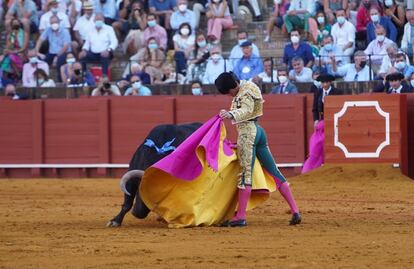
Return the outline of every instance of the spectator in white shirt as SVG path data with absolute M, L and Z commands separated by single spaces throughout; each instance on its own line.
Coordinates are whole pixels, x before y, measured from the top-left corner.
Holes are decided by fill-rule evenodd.
M 102 14 L 96 14 L 95 19 L 95 27 L 91 28 L 86 40 L 83 46 L 82 51 L 79 55 L 82 65 L 84 72 L 86 69 L 86 64 L 92 62 L 98 62 L 102 63 L 103 74 L 108 75 L 108 68 L 114 51 L 118 45 L 118 41 L 112 26 L 106 25 L 104 22 L 104 18 Z
M 390 44 L 394 43 L 394 42 L 386 37 L 386 32 L 385 28 L 381 25 L 377 25 L 375 30 L 376 38 L 376 39 L 370 42 L 368 46 L 364 51 L 366 55 L 371 55 L 371 59 L 372 67 L 374 70 L 378 71 L 382 63 L 383 58 L 387 55 L 386 49 Z
M 221 54 L 221 50 L 216 47 L 211 50 L 210 55 L 211 53 L 209 60 L 208 58 L 206 69 L 202 80 L 203 84 L 214 84 L 215 79 L 222 73 L 227 71 L 232 71 L 233 69 L 230 61 L 223 58 Z
M 93 5 L 90 1 L 84 1 L 82 7 L 84 15 L 83 15 L 78 19 L 77 20 L 73 28 L 74 36 L 74 38 L 76 42 L 78 47 L 80 48 L 83 46 L 86 39 L 91 30 L 89 30 L 95 28 L 95 16 L 94 12 Z
M 378 76 L 385 79 L 385 76 L 389 73 L 390 69 L 394 67 L 396 61 L 396 57 L 398 53 L 398 45 L 394 43 L 392 43 L 387 46 L 386 51 L 387 55 L 383 57 L 381 66 L 378 72 Z M 410 65 L 409 59 L 407 55 L 406 56 L 406 66 Z
M 56 0 L 49 0 L 48 5 L 49 11 L 45 13 L 40 17 L 39 29 L 40 33 L 47 29 L 50 25 L 50 19 L 52 16 L 56 16 L 59 18 L 60 24 L 61 27 L 69 29 L 71 26 L 70 24 L 68 15 L 66 15 L 66 13 L 59 11 L 58 5 L 58 1 Z
M 303 83 L 304 82 L 311 82 L 313 81 L 312 74 L 312 70 L 309 68 L 304 66 L 304 62 L 302 58 L 297 56 L 292 59 L 292 65 L 293 69 L 289 71 L 289 78 L 291 81 Z
M 354 53 L 355 47 L 355 40 L 356 30 L 354 26 L 346 18 L 346 14 L 344 9 L 338 9 L 336 13 L 337 19 L 337 23 L 334 24 L 331 31 L 331 34 L 333 38 L 334 44 L 338 46 L 342 51 L 343 55 L 347 57 L 343 58 L 344 62 L 349 63 L 349 57 Z
M 336 75 L 343 77 L 344 81 L 350 82 L 357 81 L 371 81 L 374 77 L 372 69 L 370 73 L 370 69 L 367 63 L 367 57 L 363 51 L 356 51 L 354 57 L 355 64 L 350 63 L 337 68 L 335 58 L 332 59 L 333 63 L 333 70 Z
M 251 80 L 257 84 L 264 83 L 275 83 L 277 80 L 278 73 L 276 69 L 275 71 L 275 66 L 271 58 L 267 58 L 263 60 L 264 71 L 253 78 Z

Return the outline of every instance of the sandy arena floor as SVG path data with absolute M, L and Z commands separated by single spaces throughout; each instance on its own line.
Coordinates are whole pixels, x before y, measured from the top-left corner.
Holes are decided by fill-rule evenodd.
M 388 166 L 340 166 L 330 165 L 309 174 L 289 179 L 303 216 L 303 223 L 295 227 L 288 226 L 289 215 L 287 205 L 278 193 L 274 193 L 266 203 L 248 214 L 249 227 L 243 228 L 221 228 L 217 227 L 176 229 L 168 229 L 165 224 L 159 223 L 154 214 L 145 220 L 138 220 L 128 214 L 121 228 L 105 228 L 106 222 L 118 213 L 122 199 L 117 180 L 109 179 L 55 180 L 47 179 L 0 180 L 0 268 L 304 268 L 414 268 L 414 181 L 402 176 L 399 171 Z

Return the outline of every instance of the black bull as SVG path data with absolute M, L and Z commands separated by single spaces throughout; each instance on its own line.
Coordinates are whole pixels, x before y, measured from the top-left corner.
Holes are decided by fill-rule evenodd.
M 139 190 L 140 181 L 144 171 L 149 167 L 172 152 L 174 148 L 179 145 L 196 130 L 201 126 L 201 123 L 190 123 L 192 124 L 175 125 L 169 124 L 163 125 L 159 125 L 152 129 L 143 142 L 137 149 L 130 162 L 128 172 L 121 178 L 121 187 L 124 191 L 124 202 L 118 215 L 108 222 L 107 227 L 114 227 L 121 226 L 123 220 L 127 212 L 132 209 L 132 214 L 139 219 L 143 219 L 149 214 L 150 210 L 143 202 L 140 197 Z

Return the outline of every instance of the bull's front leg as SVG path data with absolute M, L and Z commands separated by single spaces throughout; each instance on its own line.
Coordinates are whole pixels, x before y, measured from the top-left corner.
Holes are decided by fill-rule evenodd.
M 124 197 L 124 201 L 120 211 L 118 215 L 117 215 L 107 223 L 107 227 L 120 227 L 125 216 L 131 209 L 136 195 L 138 191 L 139 185 L 143 172 L 139 170 L 131 170 L 124 175 L 121 180 L 121 189 L 125 192 Z

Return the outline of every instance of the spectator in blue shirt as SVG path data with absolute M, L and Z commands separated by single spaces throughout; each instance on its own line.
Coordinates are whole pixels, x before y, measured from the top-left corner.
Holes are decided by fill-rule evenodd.
M 117 15 L 117 11 L 116 4 L 115 0 L 95 0 L 94 2 L 95 4 L 94 9 L 95 13 L 100 13 L 104 16 L 104 20 L 105 24 L 110 25 L 116 21 Z
M 251 41 L 245 41 L 245 42 L 241 44 L 242 49 L 243 51 L 243 55 L 241 59 L 237 61 L 236 65 L 235 65 L 233 70 L 234 72 L 240 80 L 249 80 L 256 76 L 262 72 L 264 71 L 263 63 L 261 59 L 258 57 L 252 54 L 252 45 Z
M 371 22 L 368 23 L 367 28 L 367 44 L 376 39 L 375 29 L 377 25 L 382 25 L 385 29 L 387 34 L 386 37 L 391 40 L 395 42 L 397 42 L 397 30 L 395 26 L 392 22 L 389 17 L 385 16 L 381 16 L 377 6 L 373 6 L 370 8 L 370 12 Z
M 150 13 L 155 14 L 158 18 L 159 24 L 166 29 L 171 29 L 170 23 L 170 19 L 175 7 L 176 7 L 176 0 L 149 0 L 149 4 L 148 2 Z
M 60 68 L 66 61 L 66 53 L 71 51 L 71 39 L 69 30 L 59 25 L 59 18 L 56 16 L 52 16 L 50 19 L 50 24 L 51 26 L 46 29 L 39 38 L 36 45 L 36 51 L 38 52 L 43 42 L 47 40 L 49 44 L 49 49 L 45 57 L 45 61 L 50 65 L 57 67 L 58 81 L 61 81 L 60 72 Z
M 151 96 L 152 94 L 151 90 L 148 87 L 144 86 L 140 80 L 139 76 L 132 76 L 131 79 L 131 85 L 125 92 L 124 96 L 130 96 L 128 95 L 139 96 Z
M 193 11 L 189 9 L 188 8 L 188 4 L 187 0 L 178 0 L 177 5 L 177 10 L 172 13 L 170 20 L 170 24 L 172 29 L 174 30 L 178 30 L 179 26 L 184 23 L 186 23 L 190 24 L 191 28 L 191 29 L 195 30 L 196 26 L 196 19 Z
M 291 38 L 291 43 L 289 43 L 284 47 L 283 63 L 287 65 L 290 71 L 292 69 L 292 65 L 291 60 L 295 57 L 297 56 L 302 58 L 306 67 L 312 68 L 314 61 L 314 57 L 312 53 L 312 48 L 307 43 L 303 42 L 300 41 L 300 35 L 298 30 L 292 30 L 290 34 Z

